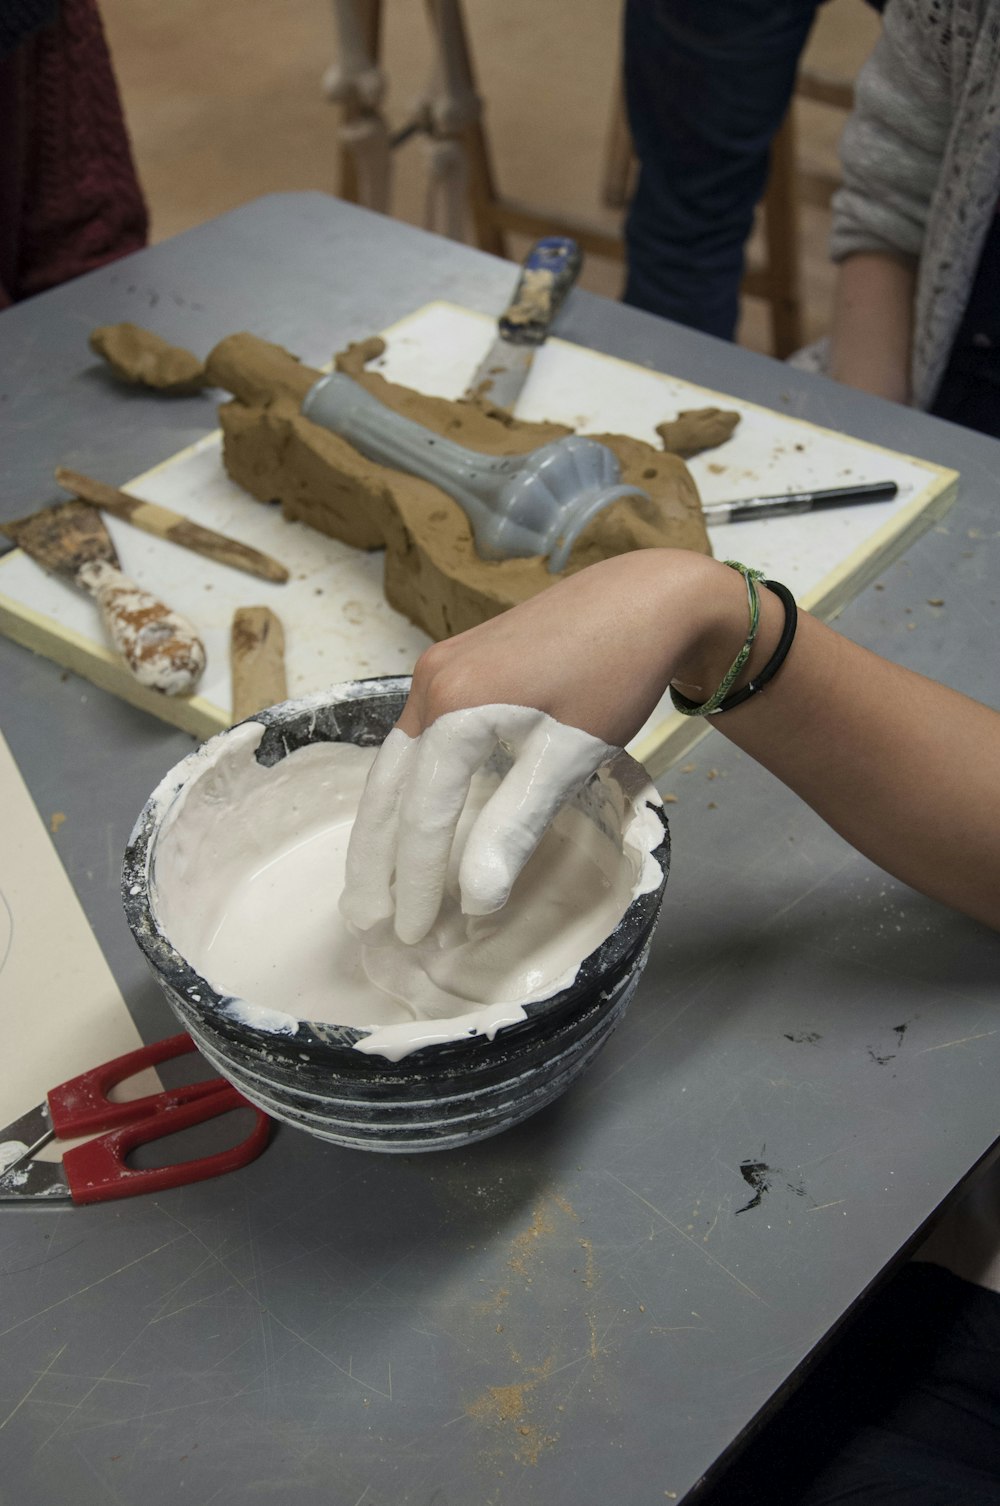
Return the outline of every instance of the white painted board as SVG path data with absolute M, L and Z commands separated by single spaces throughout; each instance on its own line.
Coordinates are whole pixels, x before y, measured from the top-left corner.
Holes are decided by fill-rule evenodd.
M 173 701 L 140 688 L 104 643 L 93 604 L 16 552 L 0 560 L 0 627 L 161 717 L 203 737 L 229 724 L 228 629 L 236 606 L 268 604 L 285 624 L 289 693 L 295 696 L 347 678 L 406 672 L 429 639 L 387 605 L 382 593 L 382 554 L 366 554 L 282 519 L 278 510 L 261 506 L 227 479 L 222 467 L 218 432 L 130 483 L 127 488 L 282 559 L 293 575 L 285 587 L 262 582 L 107 519 L 125 568 L 195 622 L 207 643 L 208 668 L 195 698 Z M 954 501 L 956 473 L 581 347 L 552 339 L 538 354 L 516 409 L 520 417 L 560 421 L 586 432 L 618 431 L 659 444 L 654 427 L 683 409 L 722 405 L 739 410 L 742 421 L 728 443 L 691 460 L 690 467 L 705 501 L 874 480 L 895 480 L 901 491 L 893 501 L 712 528 L 713 551 L 721 558 L 736 556 L 786 582 L 803 605 L 829 618 Z M 460 395 L 496 333 L 489 317 L 446 303 L 432 303 L 386 331 L 387 351 L 373 366 L 391 379 L 443 397 Z M 663 703 L 632 746 L 655 775 L 688 744 L 696 730 Z
M 292 697 L 340 680 L 409 671 L 416 656 L 432 640 L 387 605 L 382 588 L 382 552 L 364 553 L 318 533 L 306 524 L 285 522 L 278 508 L 261 505 L 227 478 L 221 459 L 221 436 L 217 431 L 131 483 L 126 489 L 245 542 L 280 560 L 290 571 L 289 583 L 278 585 L 216 563 L 104 515 L 124 569 L 195 623 L 207 649 L 207 666 L 194 698 L 171 698 L 143 689 L 105 643 L 97 611 L 90 599 L 58 578 L 50 577 L 18 550 L 0 561 L 0 624 L 15 637 L 18 623 L 37 629 L 52 623 L 75 659 L 60 659 L 131 702 L 203 738 L 230 724 L 229 634 L 234 611 L 240 606 L 269 605 L 285 627 L 288 692 Z

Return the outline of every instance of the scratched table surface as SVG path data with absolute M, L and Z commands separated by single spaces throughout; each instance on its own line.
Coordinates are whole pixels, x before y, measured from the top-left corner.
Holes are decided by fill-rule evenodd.
M 714 733 L 662 786 L 671 803 L 675 863 L 648 970 L 622 1027 L 578 1086 L 522 1128 L 463 1152 L 390 1159 L 341 1150 L 282 1127 L 258 1163 L 221 1181 L 108 1207 L 0 1211 L 0 1499 L 14 1506 L 261 1502 L 284 1506 L 466 1506 L 470 1503 L 650 1503 L 695 1498 L 880 1279 L 901 1259 L 1000 1134 L 999 938 L 907 891 L 851 851 L 789 793 Z M 86 333 L 95 324 L 131 318 L 203 353 L 224 334 L 247 327 L 313 361 L 439 297 L 489 312 L 505 304 L 513 273 L 503 262 L 315 194 L 270 197 L 0 315 L 0 447 L 6 472 L 0 507 L 13 516 L 53 498 L 51 471 L 57 461 L 119 484 L 201 436 L 216 420 L 209 395 L 169 401 L 113 384 L 88 355 Z M 841 615 L 845 634 L 995 703 L 1000 451 L 996 443 L 578 292 L 560 322 L 564 337 L 961 470 L 956 509 Z M 0 640 L 0 703 L 6 735 L 42 813 L 66 812 L 55 842 L 145 1038 L 176 1028 L 125 927 L 118 898 L 118 861 L 143 798 L 191 741 L 12 644 Z

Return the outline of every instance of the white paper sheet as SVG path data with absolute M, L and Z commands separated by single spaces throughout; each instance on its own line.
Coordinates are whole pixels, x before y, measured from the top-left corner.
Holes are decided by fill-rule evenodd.
M 141 1038 L 4 738 L 0 732 L 0 1017 L 4 1045 L 0 1057 L 0 1129 L 42 1101 L 49 1088 L 95 1065 L 141 1046 Z M 130 1080 L 121 1097 L 132 1097 L 158 1089 L 156 1074 L 148 1072 Z M 50 1153 L 59 1156 L 67 1145 L 63 1142 Z

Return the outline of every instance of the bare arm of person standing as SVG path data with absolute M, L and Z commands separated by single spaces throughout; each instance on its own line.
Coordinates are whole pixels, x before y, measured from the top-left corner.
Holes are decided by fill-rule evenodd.
M 857 81 L 854 105 L 839 144 L 844 183 L 834 197 L 831 253 L 838 267 L 830 345 L 830 375 L 842 382 L 901 403 L 913 401 L 912 354 L 918 270 L 932 204 L 953 120 L 950 80 L 942 61 L 940 38 L 922 23 L 917 6 L 887 6 L 882 32 Z

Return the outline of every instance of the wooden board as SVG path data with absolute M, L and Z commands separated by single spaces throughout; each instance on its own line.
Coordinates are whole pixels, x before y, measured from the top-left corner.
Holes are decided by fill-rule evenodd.
M 0 630 L 159 717 L 202 738 L 230 724 L 228 633 L 235 607 L 262 604 L 275 610 L 286 630 L 289 692 L 292 696 L 355 677 L 405 672 L 430 640 L 387 605 L 382 592 L 382 558 L 332 541 L 252 500 L 225 477 L 218 431 L 131 482 L 125 488 L 275 555 L 293 572 L 287 586 L 269 585 L 107 519 L 126 570 L 194 621 L 205 639 L 209 663 L 197 696 L 183 701 L 144 691 L 103 641 L 95 608 L 64 582 L 49 578 L 17 550 L 0 560 Z M 712 528 L 713 549 L 719 558 L 737 556 L 787 583 L 803 606 L 828 620 L 951 506 L 957 493 L 958 473 L 563 341 L 551 340 L 539 353 L 516 409 L 520 417 L 561 421 L 586 432 L 619 431 L 659 444 L 654 426 L 685 408 L 722 405 L 740 411 L 741 423 L 728 443 L 689 462 L 704 501 L 885 479 L 897 480 L 901 494 L 892 502 Z M 441 302 L 428 305 L 384 332 L 389 346 L 375 366 L 392 379 L 441 396 L 458 397 L 493 339 L 494 322 L 484 315 Z M 656 777 L 705 730 L 673 713 L 666 697 L 631 747 Z

